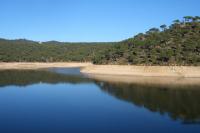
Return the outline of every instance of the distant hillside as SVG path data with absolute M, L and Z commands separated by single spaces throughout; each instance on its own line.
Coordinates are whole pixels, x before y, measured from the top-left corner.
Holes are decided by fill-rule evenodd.
M 161 25 L 160 28 L 153 28 L 145 33 L 141 33 L 133 37 L 123 41 L 114 43 L 69 43 L 53 41 L 45 42 L 40 43 L 38 42 L 22 39 L 16 40 L 12 40 L 0 39 L 0 62 L 51 62 L 78 61 L 82 62 L 87 61 L 91 61 L 95 64 L 120 64 L 143 65 L 196 65 L 200 66 L 200 17 L 185 16 L 183 21 L 176 20 L 169 27 L 165 25 Z
M 197 17 L 185 16 L 183 21 L 177 20 L 174 21 L 173 24 L 168 27 L 165 25 L 160 25 L 160 29 L 156 28 L 151 29 L 145 33 L 141 33 L 130 39 L 120 42 L 107 50 L 100 53 L 96 54 L 94 60 L 93 58 L 93 63 L 98 64 L 123 64 L 146 65 L 200 65 L 200 17 L 196 16 Z
M 110 48 L 113 43 L 72 43 L 58 42 L 54 41 L 46 42 L 41 43 L 28 40 L 21 39 L 17 40 L 12 40 L 0 39 L 0 62 L 55 62 L 74 61 L 78 61 L 82 62 L 87 61 L 91 61 L 94 57 L 95 53 L 102 51 L 104 51 L 109 48 Z

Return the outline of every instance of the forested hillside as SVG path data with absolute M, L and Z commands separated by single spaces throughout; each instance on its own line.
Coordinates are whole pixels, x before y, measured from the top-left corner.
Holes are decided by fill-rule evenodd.
M 183 18 L 183 21 L 175 20 L 169 27 L 165 25 L 161 25 L 160 28 L 153 28 L 145 33 L 141 33 L 137 35 L 132 38 L 120 42 L 109 49 L 99 54 L 96 54 L 95 58 L 93 59 L 93 63 L 98 64 L 123 64 L 146 65 L 200 65 L 200 17 L 196 16 L 197 17 L 187 16 Z
M 10 40 L 0 39 L 0 62 L 49 62 L 80 61 L 82 62 L 87 61 L 91 61 L 95 64 L 120 64 L 143 65 L 200 65 L 200 17 L 185 16 L 182 21 L 176 20 L 169 27 L 166 25 L 161 25 L 160 28 L 153 28 L 145 33 L 141 33 L 133 37 L 123 41 L 114 43 L 68 43 L 52 41 L 40 43 L 38 42 L 26 40 Z
M 10 40 L 0 39 L 0 61 L 3 62 L 55 62 L 74 61 L 78 61 L 82 62 L 87 61 L 91 61 L 95 54 L 96 53 L 100 51 L 104 51 L 110 47 L 111 47 L 112 43 L 65 43 L 53 41 L 49 42 L 45 42 L 41 43 L 27 40 Z

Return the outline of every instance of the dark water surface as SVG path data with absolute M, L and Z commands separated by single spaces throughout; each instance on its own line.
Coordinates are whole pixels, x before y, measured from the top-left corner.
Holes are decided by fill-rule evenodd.
M 190 86 L 170 88 L 166 86 L 156 86 L 132 84 L 118 84 L 92 80 L 80 74 L 79 69 L 72 68 L 74 69 L 55 69 L 35 71 L 33 70 L 26 70 L 22 71 L 12 70 L 0 71 L 0 133 L 13 133 L 18 132 L 23 133 L 51 133 L 68 133 L 79 132 L 84 133 L 111 132 L 116 133 L 151 132 L 168 133 L 172 132 L 176 133 L 180 132 L 181 133 L 200 133 L 200 88 L 197 86 Z

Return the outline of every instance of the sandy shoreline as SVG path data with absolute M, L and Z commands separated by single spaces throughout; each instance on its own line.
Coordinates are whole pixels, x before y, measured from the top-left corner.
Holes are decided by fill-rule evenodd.
M 200 67 L 180 66 L 133 66 L 113 65 L 92 65 L 90 66 L 82 67 L 81 72 L 85 74 L 91 78 L 96 80 L 99 81 L 103 81 L 117 83 L 124 83 L 133 84 L 131 83 L 137 84 L 148 85 L 177 86 L 187 86 L 187 89 L 188 88 L 195 85 L 200 86 Z
M 81 70 L 82 73 L 93 75 L 109 75 L 118 76 L 116 75 L 123 76 L 135 76 L 152 77 L 176 77 L 195 78 L 200 78 L 200 67 L 188 66 L 137 66 L 119 65 L 91 65 L 83 68 Z
M 17 63 L 19 62 L 3 63 L 4 62 L 0 63 L 0 70 L 13 69 L 36 69 L 55 68 L 62 68 L 77 67 L 81 67 L 81 72 L 85 74 L 96 75 L 100 75 L 127 76 L 133 76 L 152 77 L 179 77 L 196 78 L 200 78 L 200 67 L 188 66 L 138 66 L 118 65 L 92 65 L 94 64 L 88 62 L 84 63 L 76 62 L 65 62 L 45 63 L 41 63 L 37 62 L 33 63 Z
M 200 86 L 200 78 L 192 78 L 174 77 L 153 77 L 135 76 L 125 76 L 107 75 L 100 75 L 90 74 L 87 76 L 98 81 L 103 81 L 113 83 L 122 83 L 133 84 L 148 85 L 152 85 L 167 86 L 177 86 L 178 84 L 179 88 L 181 86 L 189 87 L 190 86 Z
M 47 63 L 41 63 L 37 62 L 31 63 L 33 62 L 29 63 L 25 63 L 25 62 L 23 63 L 13 62 L 11 63 L 0 63 L 0 70 L 16 69 L 38 69 L 53 68 L 62 68 L 77 67 L 84 67 L 92 65 L 91 63 L 87 63 L 86 61 L 86 63 L 72 62 L 63 62 Z
M 68 62 L 45 63 L 18 63 L 14 62 L 12 63 L 0 63 L 0 70 L 4 70 L 13 69 L 23 70 L 28 69 L 26 70 L 37 69 L 58 68 L 63 68 L 80 67 L 81 69 L 80 71 L 84 74 L 93 79 L 101 81 L 114 82 L 131 83 L 142 84 L 171 85 L 200 85 L 200 67 L 184 66 L 139 66 L 117 65 L 94 65 L 90 63 Z

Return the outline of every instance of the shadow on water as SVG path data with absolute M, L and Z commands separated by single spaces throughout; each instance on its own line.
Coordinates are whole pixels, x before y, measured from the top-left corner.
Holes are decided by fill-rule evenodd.
M 139 107 L 143 107 L 147 109 L 152 112 L 157 112 L 161 114 L 162 115 L 168 114 L 173 120 L 178 120 L 182 122 L 184 124 L 200 124 L 200 88 L 197 86 L 187 86 L 179 88 L 178 86 L 163 86 L 153 85 L 155 86 L 136 84 L 129 84 L 101 82 L 97 81 L 96 84 L 98 84 L 101 89 L 102 90 L 107 93 L 119 99 L 130 102 Z
M 97 80 L 92 80 L 87 78 L 80 74 L 78 67 L 77 69 L 61 69 L 39 70 L 12 70 L 0 71 L 0 87 L 12 85 L 19 86 L 25 86 L 40 83 L 56 84 L 59 83 L 70 83 L 74 84 L 85 83 L 95 83 L 102 91 L 119 99 L 125 101 L 129 102 L 139 107 L 143 107 L 147 109 L 152 112 L 156 112 L 162 115 L 168 114 L 173 120 L 177 120 L 182 122 L 185 124 L 193 124 L 198 123 L 199 125 L 200 119 L 200 90 L 199 86 L 175 86 L 169 87 L 171 86 L 155 85 L 147 85 L 127 83 L 114 83 Z
M 61 83 L 70 83 L 75 84 L 92 82 L 87 78 L 86 78 L 79 73 L 79 75 L 77 72 L 78 68 L 71 68 L 69 69 L 58 69 L 40 70 L 8 70 L 0 71 L 0 87 L 12 85 L 19 86 L 25 86 L 40 83 L 56 84 Z M 68 74 L 68 70 L 69 72 Z M 75 73 L 72 73 L 73 72 Z

